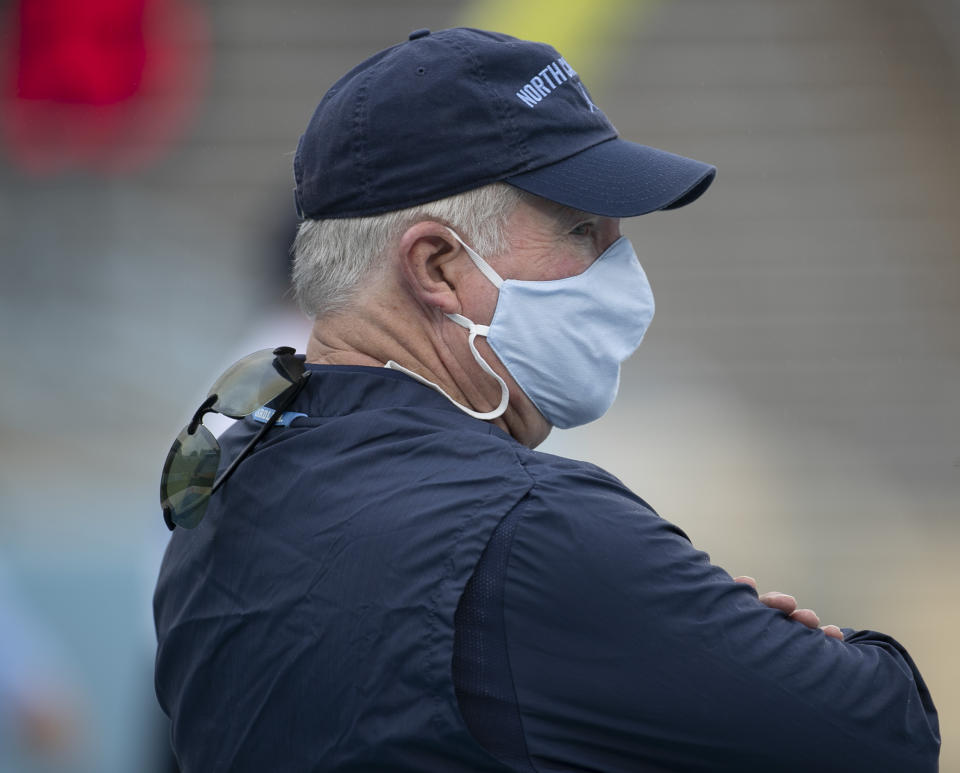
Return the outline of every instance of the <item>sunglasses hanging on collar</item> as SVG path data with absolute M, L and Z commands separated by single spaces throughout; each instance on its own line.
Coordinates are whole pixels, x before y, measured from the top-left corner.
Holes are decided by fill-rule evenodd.
M 160 490 L 164 521 L 171 531 L 176 527 L 195 528 L 203 518 L 211 495 L 219 489 L 271 428 L 276 425 L 310 377 L 302 358 L 295 356 L 295 350 L 289 346 L 255 352 L 234 363 L 216 381 L 188 424 L 175 439 L 163 466 Z M 217 413 L 240 420 L 278 399 L 279 403 L 266 419 L 263 426 L 225 470 L 218 476 L 221 451 L 217 438 L 201 423 L 206 413 Z

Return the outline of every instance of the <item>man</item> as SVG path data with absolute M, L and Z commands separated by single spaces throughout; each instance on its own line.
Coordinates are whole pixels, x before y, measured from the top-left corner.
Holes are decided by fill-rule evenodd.
M 423 31 L 362 63 L 329 89 L 301 139 L 295 160 L 297 207 L 305 218 L 296 242 L 295 286 L 302 306 L 317 319 L 303 365 L 278 349 L 284 396 L 225 434 L 220 477 L 204 514 L 164 493 L 165 516 L 175 529 L 156 591 L 158 696 L 173 722 L 173 745 L 184 770 L 479 771 L 935 771 L 939 744 L 936 712 L 921 678 L 903 647 L 885 635 L 826 627 L 786 595 L 758 596 L 748 577 L 734 581 L 615 478 L 592 465 L 535 452 L 550 430 L 598 419 L 616 397 L 620 363 L 639 345 L 654 311 L 651 290 L 630 243 L 619 235 L 619 218 L 688 205 L 711 185 L 714 167 L 621 140 L 567 62 L 551 47 L 474 29 Z M 196 434 L 204 410 L 217 409 L 226 375 L 190 424 Z

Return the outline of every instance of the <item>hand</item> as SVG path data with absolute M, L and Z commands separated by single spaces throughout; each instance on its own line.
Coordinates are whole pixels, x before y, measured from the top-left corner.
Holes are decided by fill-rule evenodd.
M 792 596 L 777 592 L 768 592 L 759 595 L 760 602 L 769 607 L 783 612 L 791 619 L 801 623 L 810 628 L 820 627 L 827 636 L 842 640 L 844 636 L 840 628 L 834 625 L 828 625 L 820 626 L 820 619 L 812 609 L 798 609 L 796 599 Z M 747 576 L 734 577 L 734 582 L 746 584 L 757 590 L 757 584 L 754 578 Z

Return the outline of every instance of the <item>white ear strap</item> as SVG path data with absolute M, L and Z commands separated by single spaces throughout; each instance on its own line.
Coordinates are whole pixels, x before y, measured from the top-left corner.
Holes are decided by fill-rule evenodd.
M 464 248 L 476 266 L 493 285 L 499 290 L 504 281 L 499 275 L 482 257 L 463 241 L 461 237 L 449 227 L 448 230 L 452 235 Z
M 501 390 L 501 399 L 497 408 L 487 412 L 479 412 L 465 406 L 455 400 L 439 385 L 406 368 L 391 360 L 386 363 L 385 367 L 402 372 L 419 382 L 436 390 L 464 412 L 474 418 L 482 420 L 491 420 L 502 416 L 508 406 L 509 396 L 509 391 L 505 382 L 489 365 L 482 357 L 475 346 L 475 339 L 477 335 L 487 335 L 489 328 L 483 325 L 475 325 L 467 318 L 457 314 L 448 314 L 452 321 L 466 328 L 470 331 L 468 342 L 473 357 L 483 370 L 499 383 Z
M 463 315 L 453 313 L 447 315 L 452 321 L 469 331 L 468 344 L 472 355 L 481 368 L 499 383 L 501 390 L 501 398 L 498 407 L 488 412 L 479 412 L 465 406 L 455 400 L 440 386 L 391 360 L 384 367 L 402 372 L 419 382 L 436 390 L 465 413 L 480 420 L 491 420 L 502 416 L 508 406 L 509 391 L 505 382 L 482 357 L 476 347 L 475 340 L 477 335 L 489 335 L 489 326 L 475 324 Z M 464 248 L 476 266 L 493 285 L 499 289 L 504 281 L 490 265 L 452 230 L 448 228 L 451 234 Z
M 468 341 L 468 345 L 475 360 L 486 373 L 491 376 L 499 383 L 501 390 L 501 399 L 497 408 L 482 415 L 467 411 L 477 418 L 488 420 L 500 417 L 507 409 L 509 398 L 509 391 L 505 382 L 481 356 L 475 345 L 475 339 L 478 334 L 486 336 L 489 331 L 488 326 L 472 325 Z
M 453 313 L 445 315 L 457 324 L 471 332 L 476 331 L 477 334 L 485 336 L 489 335 L 489 326 L 475 324 L 466 317 L 456 313 Z

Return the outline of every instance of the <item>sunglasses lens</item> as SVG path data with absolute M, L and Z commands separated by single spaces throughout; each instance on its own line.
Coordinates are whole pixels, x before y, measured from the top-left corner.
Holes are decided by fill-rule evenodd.
M 240 418 L 249 414 L 277 397 L 293 385 L 292 381 L 275 363 L 276 356 L 273 350 L 267 349 L 250 354 L 232 365 L 217 381 L 209 391 L 209 395 L 216 394 L 217 400 L 213 407 L 221 413 L 234 418 Z
M 215 437 L 203 425 L 199 425 L 193 435 L 189 435 L 186 428 L 178 435 L 166 459 L 161 479 L 161 505 L 173 523 L 184 528 L 194 528 L 204 515 L 219 465 L 220 447 Z

